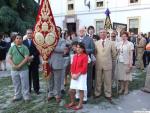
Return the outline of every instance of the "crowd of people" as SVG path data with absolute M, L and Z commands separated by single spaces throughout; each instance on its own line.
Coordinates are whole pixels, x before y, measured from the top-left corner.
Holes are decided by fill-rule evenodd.
M 86 29 L 84 26 L 79 28 L 79 33 L 74 33 L 62 32 L 61 28 L 57 26 L 59 36 L 59 40 L 57 45 L 54 51 L 49 59 L 49 64 L 52 69 L 52 76 L 49 81 L 48 90 L 48 96 L 47 100 L 51 102 L 51 99 L 55 98 L 57 103 L 60 102 L 64 93 L 67 92 L 66 87 L 67 84 L 70 84 L 69 94 L 70 98 L 70 102 L 64 106 L 69 109 L 79 110 L 83 108 L 83 104 L 87 103 L 88 99 L 92 97 L 96 99 L 102 96 L 102 92 L 104 92 L 104 97 L 112 104 L 112 86 L 115 84 L 120 85 L 118 93 L 121 94 L 127 95 L 129 92 L 128 86 L 130 81 L 132 81 L 132 73 L 131 75 L 132 67 L 135 66 L 140 70 L 144 70 L 150 61 L 150 33 L 147 35 L 142 33 L 136 34 L 130 32 L 122 31 L 120 37 L 117 31 L 108 32 L 104 29 L 100 30 L 98 35 L 95 34 L 95 30 L 93 26 L 90 26 Z M 26 101 L 30 101 L 32 92 L 32 85 L 35 93 L 38 95 L 40 94 L 39 71 L 39 66 L 42 61 L 40 61 L 40 55 L 38 51 L 33 43 L 32 38 L 33 29 L 27 29 L 24 39 L 21 34 L 16 33 L 16 34 L 11 35 L 11 38 L 4 38 L 3 35 L 0 35 L 0 66 L 2 62 L 4 62 L 4 70 L 6 70 L 6 53 L 8 56 L 8 60 L 11 65 L 11 75 L 13 83 L 14 89 L 14 96 L 13 101 L 17 101 L 22 99 L 22 98 Z M 74 100 L 79 100 L 78 105 Z M 1 66 L 0 71 L 2 70 Z M 104 89 L 104 91 L 101 90 Z

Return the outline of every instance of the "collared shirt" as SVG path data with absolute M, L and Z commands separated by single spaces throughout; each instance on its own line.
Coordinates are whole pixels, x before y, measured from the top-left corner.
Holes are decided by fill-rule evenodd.
M 91 34 L 87 35 L 91 38 L 93 38 L 93 35 L 89 35 Z
M 18 46 L 17 45 L 18 49 L 17 51 L 17 49 L 16 46 L 14 46 L 10 47 L 9 52 L 8 50 L 8 55 L 11 56 L 13 63 L 16 65 L 20 64 L 20 63 L 25 59 L 23 58 L 27 56 L 29 56 L 29 52 L 28 48 L 24 45 L 23 44 Z M 23 65 L 21 69 L 21 70 L 25 70 L 28 69 L 28 64 L 27 63 Z M 24 57 L 18 52 L 18 50 L 24 55 Z M 14 69 L 13 68 L 12 66 L 12 69 L 13 70 L 16 70 Z
M 102 47 L 104 42 L 104 48 L 105 46 L 106 39 L 102 40 L 104 39 L 100 39 Z
M 30 39 L 28 39 L 28 43 L 30 47 L 31 46 L 32 40 Z
M 133 55 L 130 55 L 133 50 L 134 50 L 134 46 L 132 42 L 126 41 L 127 42 L 120 41 L 122 42 L 118 43 L 117 48 L 119 50 L 119 54 L 118 59 L 119 57 L 119 62 L 123 62 L 125 64 L 129 64 L 129 60 L 132 61 L 132 57 L 131 56 Z
M 82 41 L 84 37 L 79 37 L 79 42 L 83 42 Z

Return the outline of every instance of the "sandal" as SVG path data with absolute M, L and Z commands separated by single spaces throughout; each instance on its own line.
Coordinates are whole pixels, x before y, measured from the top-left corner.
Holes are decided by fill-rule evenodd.
M 67 104 L 63 106 L 66 106 L 64 107 L 70 109 L 74 107 L 75 106 L 76 106 L 75 102 L 74 104 L 69 103 L 71 104 Z
M 80 110 L 84 107 L 82 106 L 75 106 L 71 109 L 74 110 Z

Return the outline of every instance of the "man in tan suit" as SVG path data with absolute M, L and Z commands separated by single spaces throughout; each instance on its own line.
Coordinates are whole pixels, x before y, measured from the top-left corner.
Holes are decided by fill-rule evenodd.
M 138 40 L 137 43 L 136 47 L 137 49 L 137 59 L 138 61 L 137 68 L 139 68 L 143 70 L 144 69 L 143 56 L 146 44 L 146 39 L 140 35 L 137 40 Z
M 111 103 L 112 97 L 111 99 L 112 94 L 111 96 L 112 91 L 111 88 L 112 82 L 111 84 L 112 80 L 112 62 L 115 61 L 116 57 L 116 50 L 115 45 L 112 41 L 107 39 L 107 34 L 106 30 L 100 30 L 100 40 L 95 43 L 96 53 L 96 78 L 95 93 L 94 91 L 95 95 L 95 98 L 97 98 L 101 95 L 102 91 L 101 92 L 103 81 L 104 83 L 104 91 L 106 99 L 108 99 Z

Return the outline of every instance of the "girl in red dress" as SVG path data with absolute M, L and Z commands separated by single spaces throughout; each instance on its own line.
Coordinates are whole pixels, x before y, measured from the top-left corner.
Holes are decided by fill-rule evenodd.
M 71 108 L 69 109 L 77 110 L 82 109 L 83 105 L 84 90 L 85 91 L 87 91 L 87 73 L 88 59 L 88 55 L 86 53 L 85 47 L 83 43 L 78 43 L 77 46 L 76 50 L 76 54 L 73 57 L 72 63 L 71 66 L 71 77 L 70 92 L 69 90 L 70 96 L 70 101 L 72 101 L 68 104 L 64 106 L 67 108 Z M 75 102 L 75 98 L 76 90 L 79 90 L 80 96 L 80 100 L 78 104 L 76 106 Z

